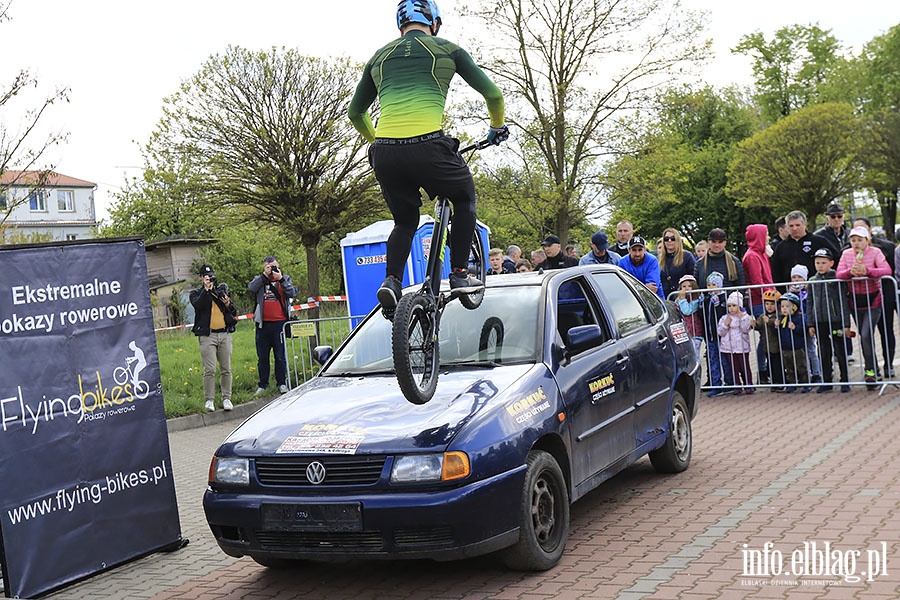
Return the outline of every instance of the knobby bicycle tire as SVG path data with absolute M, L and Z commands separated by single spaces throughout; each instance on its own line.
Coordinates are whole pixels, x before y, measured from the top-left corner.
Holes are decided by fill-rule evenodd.
M 437 313 L 434 299 L 425 294 L 415 293 L 402 296 L 395 311 L 392 332 L 392 349 L 395 372 L 401 391 L 408 401 L 414 404 L 426 404 L 432 397 L 436 388 L 440 362 L 439 353 Z
M 470 254 L 468 264 L 468 272 L 482 282 L 485 282 L 486 274 L 486 261 L 481 233 L 476 225 L 470 247 Z M 484 287 L 480 291 L 469 294 L 463 294 L 459 296 L 459 300 L 464 307 L 470 310 L 474 310 L 480 306 L 484 297 Z

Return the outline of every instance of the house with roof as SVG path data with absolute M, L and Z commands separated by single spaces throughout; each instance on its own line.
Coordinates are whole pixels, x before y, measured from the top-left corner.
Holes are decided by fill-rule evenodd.
M 54 172 L 7 170 L 0 174 L 0 243 L 12 235 L 27 237 L 33 234 L 49 234 L 52 240 L 73 240 L 91 238 L 98 224 L 95 211 L 94 196 L 97 184 Z
M 201 261 L 200 251 L 205 246 L 219 240 L 212 238 L 195 238 L 183 236 L 172 236 L 145 243 L 150 293 L 154 317 L 154 324 L 158 328 L 175 326 L 193 322 L 194 312 L 188 298 L 190 290 L 199 286 L 196 271 L 192 269 Z

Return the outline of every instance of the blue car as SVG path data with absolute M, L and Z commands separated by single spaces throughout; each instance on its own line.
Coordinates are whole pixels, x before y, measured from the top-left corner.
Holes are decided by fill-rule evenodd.
M 497 552 L 511 569 L 547 570 L 560 560 L 568 537 L 570 504 L 646 454 L 657 471 L 672 474 L 688 468 L 692 446 L 691 422 L 697 410 L 700 367 L 679 311 L 625 272 L 605 264 L 560 270 L 489 277 L 484 300 L 476 311 L 451 301 L 442 316 L 440 331 L 441 378 L 432 401 L 414 406 L 403 397 L 392 370 L 390 323 L 374 310 L 337 350 L 316 348 L 324 366 L 316 377 L 257 412 L 232 432 L 215 453 L 203 502 L 207 521 L 222 551 L 234 557 L 248 556 L 266 567 L 285 567 L 299 560 L 427 558 L 449 560 Z

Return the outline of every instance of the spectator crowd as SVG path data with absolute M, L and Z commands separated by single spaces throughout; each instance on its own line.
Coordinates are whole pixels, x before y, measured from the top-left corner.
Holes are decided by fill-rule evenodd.
M 607 263 L 625 270 L 659 296 L 674 301 L 682 314 L 695 351 L 701 357 L 704 346 L 708 396 L 754 393 L 754 384 L 766 384 L 783 393 L 832 392 L 838 382 L 840 392 L 849 392 L 855 344 L 863 361 L 861 383 L 871 390 L 878 389 L 878 382 L 895 379 L 893 364 L 895 349 L 894 319 L 897 308 L 897 282 L 900 278 L 900 250 L 863 216 L 847 224 L 843 207 L 833 202 L 825 211 L 826 225 L 811 232 L 805 213 L 795 210 L 776 220 L 771 239 L 767 224 L 750 224 L 743 233 L 747 248 L 741 258 L 729 251 L 729 233 L 716 227 L 690 251 L 678 229 L 666 228 L 656 240 L 655 251 L 627 219 L 616 224 L 614 241 L 603 230 L 592 234 L 589 251 L 579 257 L 574 245 L 565 246 L 557 235 L 548 235 L 526 260 L 518 246 L 491 249 L 489 275 Z M 755 355 L 756 372 L 751 367 L 751 355 Z

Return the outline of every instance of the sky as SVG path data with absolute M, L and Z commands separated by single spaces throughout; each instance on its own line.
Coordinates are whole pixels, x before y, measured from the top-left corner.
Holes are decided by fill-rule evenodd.
M 376 48 L 397 35 L 394 0 L 344 0 L 340 3 L 309 0 L 155 0 L 148 2 L 113 0 L 0 0 L 9 3 L 8 20 L 0 25 L 0 90 L 5 90 L 19 69 L 26 69 L 38 80 L 38 86 L 0 111 L 0 119 L 8 130 L 18 130 L 24 110 L 60 87 L 69 87 L 69 103 L 55 106 L 41 118 L 40 135 L 59 130 L 68 133 L 68 140 L 45 155 L 59 173 L 96 183 L 97 218 L 105 218 L 113 195 L 127 180 L 141 175 L 141 150 L 160 118 L 163 99 L 177 91 L 179 84 L 198 71 L 207 58 L 233 45 L 255 50 L 276 47 L 295 47 L 305 54 L 326 57 L 346 56 L 364 63 Z M 749 84 L 752 80 L 750 58 L 730 54 L 742 36 L 759 30 L 769 38 L 783 26 L 817 24 L 854 51 L 900 21 L 900 3 L 895 0 L 857 0 L 851 3 L 831 0 L 760 0 L 740 3 L 717 0 L 682 0 L 683 8 L 708 11 L 706 36 L 713 40 L 714 60 L 702 70 L 702 78 L 712 85 Z M 455 17 L 462 0 L 439 0 L 444 23 L 440 36 L 455 41 L 472 36 Z M 477 37 L 490 45 L 490 32 Z

